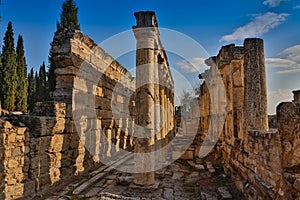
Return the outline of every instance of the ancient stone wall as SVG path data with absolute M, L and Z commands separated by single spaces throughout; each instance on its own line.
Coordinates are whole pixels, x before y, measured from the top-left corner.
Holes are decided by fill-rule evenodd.
M 81 173 L 86 172 L 100 165 L 102 160 L 111 158 L 113 154 L 121 149 L 131 149 L 134 141 L 132 136 L 134 119 L 134 80 L 126 70 L 92 41 L 89 37 L 77 31 L 64 31 L 56 33 L 53 43 L 53 54 L 57 64 L 56 77 L 57 83 L 54 95 L 55 102 L 47 102 L 37 103 L 33 113 L 29 115 L 16 116 L 13 121 L 21 122 L 29 128 L 15 126 L 3 121 L 0 128 L 1 141 L 0 145 L 1 151 L 1 188 L 6 199 L 14 199 L 19 197 L 30 198 L 44 194 L 49 188 Z M 123 117 L 113 118 L 113 107 L 117 113 L 125 112 Z
M 294 101 L 292 102 L 281 103 L 277 108 L 277 117 L 278 129 L 281 134 L 282 139 L 283 155 L 284 159 L 283 162 L 283 168 L 291 168 L 297 166 L 300 162 L 300 142 L 299 138 L 300 134 L 300 126 L 299 128 L 300 120 L 300 108 L 299 91 L 294 91 Z
M 300 174 L 299 168 L 300 164 L 300 158 L 299 154 L 300 150 L 300 142 L 299 140 L 300 130 L 299 126 L 300 122 L 300 90 L 296 91 L 293 91 L 294 95 L 294 100 L 291 102 L 286 102 L 282 103 L 277 106 L 277 124 L 278 130 L 280 134 L 281 139 L 282 155 L 282 162 L 281 162 L 284 173 L 283 174 L 288 189 L 289 187 L 288 194 L 290 199 L 295 199 L 300 197 L 300 178 L 299 174 Z
M 225 169 L 230 171 L 239 189 L 242 190 L 247 199 L 271 199 L 278 198 L 287 199 L 296 197 L 299 195 L 295 189 L 298 183 L 295 169 L 299 166 L 300 162 L 298 154 L 299 148 L 297 137 L 299 122 L 299 92 L 294 91 L 294 101 L 291 103 L 284 103 L 279 105 L 277 109 L 277 120 L 278 130 L 268 130 L 267 113 L 266 86 L 263 41 L 259 39 L 246 39 L 243 47 L 237 47 L 232 44 L 222 47 L 218 55 L 205 61 L 211 68 L 199 76 L 205 79 L 201 87 L 198 104 L 200 110 L 199 127 L 195 143 L 199 146 L 195 148 L 203 148 L 203 143 L 209 141 L 213 144 L 218 140 L 215 151 L 225 163 Z M 222 107 L 216 105 L 212 102 L 218 102 L 222 105 L 223 100 L 215 101 L 216 96 L 221 99 L 226 99 L 225 113 L 226 119 L 219 136 L 213 135 L 210 130 L 215 128 L 212 122 L 215 117 L 215 107 L 221 112 Z M 211 82 L 214 72 L 214 67 L 218 69 L 224 85 L 216 91 L 212 91 Z M 283 173 L 288 169 L 293 172 L 288 175 Z M 191 119 L 197 117 L 197 115 L 191 115 Z M 225 91 L 225 98 L 222 92 L 223 88 Z M 293 180 L 288 183 L 288 179 Z
M 2 195 L 7 199 L 25 198 L 32 198 L 40 195 L 48 191 L 49 187 L 62 180 L 67 180 L 70 176 L 74 174 L 75 164 L 75 147 L 70 147 L 71 139 L 65 130 L 65 117 L 66 108 L 64 103 L 47 102 L 43 105 L 38 103 L 37 107 L 40 111 L 31 115 L 11 116 L 7 117 L 7 121 L 1 121 L 0 129 L 1 137 L 1 159 L 1 164 L 3 171 L 3 178 L 0 185 L 4 187 Z M 42 113 L 46 113 L 49 115 L 37 116 Z
M 49 192 L 49 188 L 68 181 L 73 177 L 89 171 L 119 157 L 114 157 L 121 149 L 132 150 L 134 143 L 133 139 L 135 120 L 135 92 L 136 82 L 129 72 L 97 45 L 89 37 L 78 31 L 69 31 L 65 30 L 56 33 L 52 45 L 52 51 L 56 65 L 56 89 L 54 93 L 54 101 L 48 102 L 41 102 L 36 104 L 33 113 L 24 115 L 4 117 L 5 121 L 0 121 L 0 192 L 0 199 L 33 198 Z M 168 110 L 168 116 L 156 115 L 165 118 L 164 124 L 160 133 L 155 137 L 155 141 L 167 138 L 168 133 L 172 133 L 173 127 L 173 120 L 169 121 L 165 119 L 173 119 L 173 84 L 165 52 L 159 48 L 154 53 L 156 64 L 164 60 L 162 77 L 171 84 L 171 90 L 156 84 L 155 98 L 160 105 Z
M 57 33 L 52 44 L 54 57 L 58 67 L 55 72 L 57 82 L 54 94 L 54 100 L 61 102 L 66 102 L 67 109 L 66 114 L 66 118 L 73 123 L 70 132 L 78 131 L 83 143 L 79 145 L 87 147 L 91 154 L 94 154 L 94 160 L 97 161 L 100 153 L 98 150 L 102 141 L 107 140 L 108 143 L 106 155 L 110 157 L 110 149 L 116 151 L 120 148 L 126 148 L 132 145 L 132 139 L 134 129 L 135 113 L 135 96 L 134 92 L 135 88 L 135 80 L 125 68 L 123 67 L 102 49 L 98 46 L 87 36 L 78 31 Z M 102 132 L 107 137 L 101 137 Z M 114 146 L 111 141 L 114 141 Z
M 29 173 L 29 150 L 28 152 L 29 144 L 29 133 L 27 127 L 16 127 L 12 126 L 9 122 L 4 121 L 0 121 L 0 132 L 5 134 L 1 134 L 0 138 L 1 140 L 0 142 L 1 172 L 0 178 L 1 182 L 1 191 L 3 191 L 0 195 L 1 199 L 17 199 L 23 197 L 24 194 L 28 194 L 29 191 L 26 191 L 24 180 L 28 177 Z

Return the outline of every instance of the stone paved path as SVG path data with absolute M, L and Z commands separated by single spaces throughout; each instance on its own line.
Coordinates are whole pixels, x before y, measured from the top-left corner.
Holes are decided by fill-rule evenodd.
M 195 199 L 206 200 L 231 199 L 242 199 L 242 196 L 237 191 L 227 176 L 223 174 L 221 168 L 215 168 L 211 162 L 202 162 L 201 160 L 197 163 L 190 161 L 179 160 L 169 166 L 161 170 L 156 172 L 156 179 L 159 184 L 158 189 L 145 191 L 138 189 L 134 189 L 129 186 L 132 176 L 123 174 L 111 168 L 103 167 L 93 173 L 95 174 L 90 179 L 82 181 L 78 183 L 72 184 L 47 199 L 48 200 L 78 200 L 82 199 L 97 200 L 111 200 L 115 199 L 132 200 L 191 200 Z M 122 182 L 119 180 L 128 180 Z M 121 178 L 116 178 L 121 176 Z

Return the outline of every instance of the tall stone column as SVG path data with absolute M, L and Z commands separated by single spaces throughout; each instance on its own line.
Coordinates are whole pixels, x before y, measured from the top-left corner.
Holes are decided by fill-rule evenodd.
M 249 38 L 244 40 L 244 112 L 245 116 L 244 117 L 245 121 L 244 123 L 245 127 L 245 131 L 250 130 L 268 130 L 268 124 L 267 101 L 266 76 L 265 62 L 264 51 L 264 45 L 262 39 L 254 38 Z
M 162 123 L 161 136 L 164 140 L 166 136 L 166 127 L 165 123 L 166 119 L 165 120 L 166 116 L 165 115 L 166 111 L 165 113 L 166 108 L 165 101 L 165 87 L 161 85 L 159 88 L 160 90 L 160 103 L 162 108 L 161 113 L 161 121 Z
M 136 125 L 142 127 L 144 132 L 140 129 L 134 134 L 138 136 L 135 140 L 135 169 L 141 173 L 134 173 L 134 184 L 144 186 L 152 185 L 155 184 L 154 172 L 148 170 L 154 167 L 154 159 L 150 156 L 144 156 L 143 154 L 151 152 L 155 147 L 154 142 L 155 134 L 154 136 L 155 126 L 155 99 L 156 94 L 154 81 L 158 78 L 154 76 L 157 74 L 154 68 L 155 58 L 155 46 L 159 34 L 156 20 L 154 12 L 137 12 L 135 15 L 138 25 L 133 27 L 134 34 L 137 41 L 136 60 L 136 121 Z M 146 172 L 140 172 L 145 169 Z
M 161 124 L 161 120 L 160 105 L 161 107 L 160 98 L 160 86 L 159 73 L 162 73 L 162 70 L 161 70 L 157 60 L 157 55 L 155 52 L 155 58 L 154 62 L 157 63 L 151 68 L 154 68 L 154 94 L 155 104 L 154 108 L 155 118 L 154 122 L 155 124 L 155 132 L 154 132 L 156 140 L 160 140 L 162 139 L 161 132 L 162 127 Z

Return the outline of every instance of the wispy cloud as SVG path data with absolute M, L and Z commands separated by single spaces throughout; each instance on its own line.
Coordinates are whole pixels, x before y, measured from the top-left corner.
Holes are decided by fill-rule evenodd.
M 203 58 L 196 57 L 190 60 L 192 61 L 189 62 L 185 60 L 178 62 L 177 64 L 180 68 L 186 72 L 191 73 L 202 71 L 203 71 L 209 68 L 205 63 L 205 59 Z
M 283 68 L 292 66 L 297 64 L 297 63 L 291 60 L 279 58 L 266 58 L 266 64 L 268 67 L 275 68 Z
M 268 110 L 269 114 L 275 114 L 276 112 L 276 108 L 279 104 L 279 103 L 283 102 L 292 101 L 293 96 L 292 93 L 292 89 L 279 89 L 275 90 L 268 90 Z
M 252 21 L 245 25 L 238 28 L 231 34 L 223 36 L 220 41 L 227 41 L 227 42 L 231 41 L 242 40 L 248 37 L 258 37 L 268 32 L 278 26 L 285 21 L 289 14 L 284 13 L 278 14 L 272 12 L 268 12 L 264 14 L 255 15 L 254 19 Z
M 275 7 L 279 6 L 281 2 L 286 1 L 290 1 L 288 0 L 265 0 L 263 3 L 263 4 L 268 6 L 271 7 Z
M 285 51 L 282 51 L 281 55 L 285 55 L 287 58 L 296 62 L 299 62 L 300 64 L 300 45 L 297 45 L 293 46 L 284 50 Z
M 266 58 L 266 64 L 269 69 L 273 69 L 276 70 L 276 73 L 283 74 L 299 73 L 300 71 L 300 45 L 296 45 L 282 51 L 279 55 L 283 57 L 281 58 Z
M 295 7 L 294 5 L 294 9 L 300 9 L 300 5 L 296 5 Z

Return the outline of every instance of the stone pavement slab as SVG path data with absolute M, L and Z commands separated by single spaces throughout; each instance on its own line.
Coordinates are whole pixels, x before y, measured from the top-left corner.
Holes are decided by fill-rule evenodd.
M 241 199 L 241 197 L 236 197 L 229 192 L 237 189 L 231 185 L 229 186 L 219 182 L 218 176 L 223 175 L 215 173 L 213 174 L 209 173 L 209 168 L 213 168 L 213 164 L 210 162 L 205 162 L 207 168 L 199 169 L 195 163 L 193 168 L 181 161 L 173 163 L 169 166 L 156 172 L 156 180 L 158 183 L 157 189 L 150 191 L 139 189 L 130 188 L 128 184 L 124 185 L 117 184 L 117 178 L 123 175 L 125 176 L 131 177 L 128 181 L 132 181 L 132 174 L 119 172 L 111 169 L 106 171 L 97 171 L 93 177 L 88 178 L 79 184 L 75 182 L 61 191 L 70 191 L 70 188 L 74 188 L 73 194 L 68 193 L 58 192 L 59 195 L 54 195 L 47 200 L 51 200 L 61 198 L 61 200 L 73 198 L 91 200 L 111 200 L 115 199 L 134 200 L 199 200 L 197 199 L 206 200 L 233 199 Z

